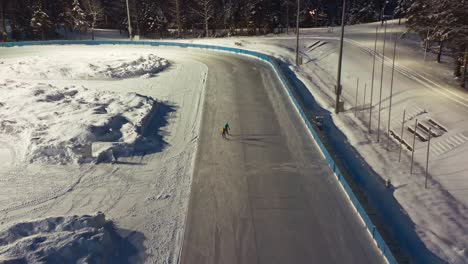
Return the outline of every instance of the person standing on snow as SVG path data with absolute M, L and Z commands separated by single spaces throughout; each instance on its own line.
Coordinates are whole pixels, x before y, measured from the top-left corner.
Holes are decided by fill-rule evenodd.
M 229 134 L 230 127 L 227 121 L 225 125 L 224 124 L 224 129 L 226 134 L 229 135 Z

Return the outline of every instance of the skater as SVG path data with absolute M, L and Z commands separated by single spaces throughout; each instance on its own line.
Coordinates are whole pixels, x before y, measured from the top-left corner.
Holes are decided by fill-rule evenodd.
M 225 132 L 228 136 L 229 134 L 230 127 L 227 121 L 224 126 L 224 127 Z

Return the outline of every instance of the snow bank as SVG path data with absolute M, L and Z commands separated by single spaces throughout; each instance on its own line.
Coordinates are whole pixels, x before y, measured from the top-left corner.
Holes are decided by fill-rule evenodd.
M 96 158 L 113 159 L 115 155 L 114 151 L 130 151 L 134 145 L 141 137 L 145 123 L 151 116 L 157 104 L 152 98 L 133 93 L 121 94 L 110 92 L 91 90 L 84 87 L 73 86 L 57 87 L 50 84 L 38 83 L 22 83 L 10 80 L 0 81 L 0 134 L 6 134 L 18 138 L 18 150 L 24 161 L 33 162 L 44 162 L 57 164 L 74 163 L 96 160 Z M 101 141 L 101 146 L 93 153 L 93 144 L 97 144 Z M 102 147 L 104 142 L 107 147 Z
M 90 55 L 74 58 L 71 54 L 64 55 L 60 53 L 56 54 L 49 54 L 46 56 L 30 56 L 8 59 L 3 59 L 0 63 L 0 76 L 7 76 L 11 79 L 109 79 L 107 78 L 116 79 L 139 77 L 151 77 L 169 66 L 169 62 L 165 59 L 152 54 L 120 54 L 111 52 L 107 54 L 102 54 L 96 57 Z
M 115 233 L 111 223 L 105 220 L 105 216 L 101 212 L 93 216 L 83 216 L 55 217 L 29 222 L 18 223 L 0 232 L 0 262 L 11 263 L 97 263 L 107 260 L 116 259 L 119 253 L 117 239 L 120 239 Z

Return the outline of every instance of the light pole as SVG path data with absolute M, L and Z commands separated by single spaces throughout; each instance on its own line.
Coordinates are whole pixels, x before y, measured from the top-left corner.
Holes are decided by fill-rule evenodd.
M 383 42 L 382 59 L 381 74 L 380 87 L 379 104 L 378 119 L 377 138 L 377 142 L 380 142 L 380 130 L 381 112 L 382 102 L 383 82 L 384 71 L 385 53 L 386 36 L 387 30 L 387 24 L 386 22 L 384 29 L 384 38 Z
M 372 132 L 371 128 L 372 120 L 372 115 L 373 101 L 374 83 L 375 70 L 376 58 L 377 47 L 378 33 L 378 24 L 376 27 L 376 34 L 374 47 L 373 60 L 372 76 L 371 87 L 371 93 L 370 104 L 369 113 L 370 111 L 369 118 L 369 125 L 368 129 L 370 134 Z
M 300 0 L 297 0 L 297 13 L 296 30 L 296 66 L 299 66 L 299 19 L 300 13 L 299 15 L 300 9 Z
M 395 69 L 396 51 L 397 45 L 399 37 L 398 36 L 396 32 L 395 35 L 393 54 L 392 70 L 391 81 L 390 96 L 389 105 L 389 109 L 387 133 L 388 133 L 387 150 L 389 149 L 390 137 L 391 116 L 392 106 L 393 89 L 394 85 L 394 73 Z
M 132 34 L 131 19 L 130 13 L 129 2 L 130 1 L 126 0 L 127 11 L 128 19 L 128 29 L 130 41 L 132 38 Z
M 387 3 L 389 3 L 389 1 L 384 1 L 384 4 L 382 9 L 381 20 L 381 25 L 383 26 L 384 21 L 385 9 Z
M 342 88 L 341 85 L 341 76 L 342 64 L 343 50 L 344 30 L 345 22 L 345 18 L 346 0 L 343 0 L 342 9 L 341 33 L 340 44 L 340 49 L 338 67 L 337 79 L 336 94 L 336 98 L 335 113 L 338 114 L 340 109 L 339 108 L 340 97 Z

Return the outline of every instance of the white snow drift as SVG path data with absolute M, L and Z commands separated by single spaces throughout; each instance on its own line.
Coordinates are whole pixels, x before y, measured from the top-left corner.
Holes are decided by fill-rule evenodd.
M 54 80 L 59 79 L 97 79 L 143 77 L 151 77 L 169 66 L 169 62 L 165 59 L 152 54 L 103 52 L 100 57 L 95 54 L 87 54 L 79 53 L 81 57 L 75 57 L 69 54 L 47 54 L 47 56 L 28 56 L 10 59 L 3 59 L 0 63 L 0 76 L 8 76 L 9 78 L 32 79 L 50 79 Z
M 98 263 L 105 259 L 109 260 L 113 258 L 117 255 L 115 241 L 118 236 L 113 235 L 114 231 L 109 222 L 106 222 L 104 214 L 100 213 L 93 216 L 87 216 L 55 217 L 29 222 L 18 223 L 0 232 L 0 262 L 15 263 Z
M 157 104 L 152 98 L 133 93 L 120 94 L 106 91 L 100 91 L 88 89 L 81 86 L 72 86 L 58 87 L 43 83 L 22 83 L 10 80 L 0 81 L 0 133 L 18 138 L 18 150 L 24 161 L 33 162 L 43 162 L 60 164 L 73 162 L 82 162 L 94 157 L 98 157 L 112 148 L 121 148 L 130 149 L 141 136 L 145 123 L 150 117 Z M 109 142 L 100 147 L 95 153 L 91 153 L 92 145 L 97 142 Z

